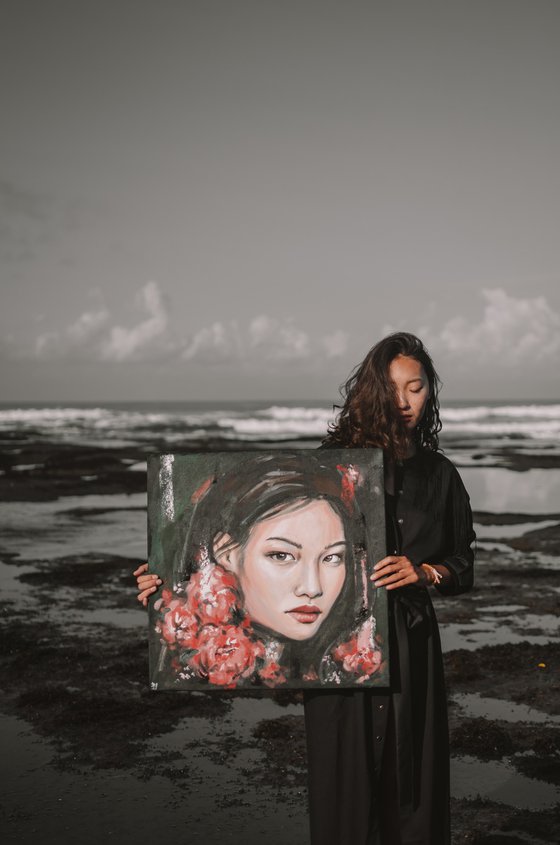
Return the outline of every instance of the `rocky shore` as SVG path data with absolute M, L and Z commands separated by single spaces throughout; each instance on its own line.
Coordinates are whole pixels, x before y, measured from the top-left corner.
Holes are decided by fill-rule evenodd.
M 7 753 L 2 764 L 5 782 L 0 811 L 6 843 L 80 842 L 86 845 L 105 839 L 138 845 L 163 839 L 180 843 L 306 844 L 308 840 L 306 809 L 306 750 L 300 693 L 152 693 L 147 686 L 147 614 L 135 601 L 132 571 L 142 558 L 95 550 L 75 551 L 70 537 L 65 555 L 41 557 L 41 528 L 28 523 L 31 503 L 55 501 L 63 508 L 65 496 L 106 495 L 107 505 L 72 504 L 67 513 L 84 534 L 116 514 L 109 497 L 119 493 L 119 507 L 142 533 L 146 515 L 133 496 L 145 490 L 144 451 L 130 447 L 110 451 L 94 447 L 59 446 L 6 439 L 3 448 L 0 500 L 11 503 L 10 521 L 0 545 L 2 655 L 1 724 Z M 554 796 L 560 781 L 560 688 L 558 632 L 554 626 L 560 585 L 560 514 L 491 514 L 475 513 L 478 525 L 492 526 L 492 538 L 479 549 L 477 586 L 470 594 L 449 599 L 435 598 L 444 644 L 449 703 L 453 783 L 453 843 L 468 845 L 541 845 L 560 841 L 560 822 Z M 492 799 L 492 779 L 503 772 L 510 778 L 511 796 Z M 33 553 L 19 554 L 17 538 L 33 530 Z M 510 526 L 535 524 L 516 537 Z

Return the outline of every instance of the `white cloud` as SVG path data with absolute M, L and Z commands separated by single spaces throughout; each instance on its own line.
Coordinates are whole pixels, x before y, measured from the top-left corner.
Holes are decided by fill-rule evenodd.
M 233 321 L 229 323 L 223 323 L 218 321 L 207 327 L 203 327 L 193 335 L 181 353 L 181 359 L 211 364 L 226 362 L 230 360 L 238 360 L 241 356 L 241 344 L 237 324 Z
M 129 328 L 118 325 L 112 326 L 107 341 L 100 350 L 100 355 L 103 360 L 121 362 L 145 357 L 147 352 L 161 351 L 170 345 L 165 339 L 168 327 L 168 316 L 160 289 L 155 282 L 149 282 L 140 292 L 137 298 L 137 305 L 148 314 L 146 319 Z
M 79 316 L 75 321 L 60 331 L 44 332 L 35 339 L 35 355 L 40 358 L 54 358 L 63 357 L 81 348 L 89 348 L 96 343 L 107 324 L 110 316 L 106 309 L 100 309 L 96 311 L 88 311 Z
M 147 316 L 131 327 L 126 327 L 113 322 L 109 311 L 102 305 L 95 310 L 85 311 L 73 322 L 60 330 L 44 332 L 35 339 L 34 356 L 41 359 L 65 358 L 71 356 L 82 359 L 118 362 L 151 358 L 173 351 L 175 345 L 168 335 L 168 314 L 164 304 L 162 294 L 156 282 L 149 282 L 139 292 L 136 298 L 136 305 L 139 310 L 144 312 Z
M 327 359 L 338 358 L 346 352 L 348 335 L 339 329 L 314 341 L 306 331 L 296 325 L 291 318 L 281 319 L 262 314 L 250 319 L 243 326 L 234 320 L 224 321 L 217 320 L 210 325 L 201 327 L 181 343 L 173 336 L 170 326 L 170 318 L 160 289 L 155 282 L 150 282 L 142 288 L 137 297 L 136 305 L 145 317 L 131 326 L 116 323 L 95 291 L 98 308 L 85 311 L 72 323 L 60 330 L 41 333 L 35 340 L 34 358 L 48 359 L 69 357 L 107 362 L 151 361 L 160 359 L 186 361 L 202 365 L 238 365 L 250 367 L 287 367 L 295 363 L 305 363 L 315 367 Z
M 326 358 L 337 358 L 345 353 L 347 345 L 347 334 L 340 329 L 314 343 L 308 334 L 289 319 L 283 320 L 262 314 L 252 318 L 246 327 L 240 327 L 236 321 L 224 322 L 218 321 L 207 327 L 203 327 L 191 337 L 181 353 L 181 359 L 204 364 L 217 364 L 226 363 L 243 364 L 249 366 L 288 366 L 292 363 L 299 362 L 315 363 Z
M 501 288 L 482 289 L 481 294 L 484 302 L 481 315 L 475 319 L 462 316 L 454 316 L 444 322 L 440 329 L 435 330 L 428 324 L 409 329 L 418 334 L 434 354 L 444 354 L 455 360 L 463 359 L 466 364 L 476 363 L 509 367 L 529 361 L 560 360 L 560 315 L 551 308 L 545 297 L 523 298 L 511 296 Z M 405 328 L 386 325 L 383 329 L 383 334 Z
M 248 334 L 250 348 L 259 354 L 259 359 L 267 361 L 279 361 L 302 360 L 309 358 L 311 354 L 311 346 L 309 337 L 307 333 L 293 325 L 291 321 L 283 321 L 264 315 L 259 315 L 252 320 L 249 326 Z
M 560 316 L 550 308 L 544 297 L 526 298 L 517 298 L 510 296 L 501 288 L 483 290 L 482 294 L 485 304 L 480 321 L 469 321 L 463 317 L 456 317 L 448 321 L 441 330 L 438 340 L 445 350 L 454 355 L 469 355 L 481 362 L 488 361 L 491 355 L 493 363 L 498 357 L 502 363 L 512 365 L 529 358 L 535 361 L 557 356 L 560 352 Z

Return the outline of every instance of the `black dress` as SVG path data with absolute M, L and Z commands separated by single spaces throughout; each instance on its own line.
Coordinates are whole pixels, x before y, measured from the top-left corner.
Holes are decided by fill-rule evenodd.
M 440 638 L 436 619 L 428 588 L 412 586 L 388 591 L 391 674 L 390 690 L 305 691 L 304 696 L 309 768 L 309 797 L 312 845 L 449 845 L 449 755 L 446 699 Z M 474 535 L 469 498 L 457 471 L 443 454 L 423 450 L 397 467 L 394 496 L 386 495 L 387 529 L 387 552 L 407 555 L 413 564 L 444 564 L 450 570 L 452 582 L 438 590 L 445 595 L 455 595 L 469 590 L 473 585 Z

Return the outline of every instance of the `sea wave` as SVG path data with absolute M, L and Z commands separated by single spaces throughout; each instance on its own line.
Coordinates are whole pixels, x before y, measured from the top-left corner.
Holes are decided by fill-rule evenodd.
M 495 418 L 526 419 L 556 419 L 560 421 L 560 404 L 551 405 L 537 404 L 530 404 L 493 406 L 484 405 L 469 407 L 442 407 L 441 412 L 442 422 L 465 422 Z
M 94 407 L 63 406 L 53 407 L 0 407 L 0 431 L 37 439 L 102 443 L 113 446 L 121 442 L 145 443 L 166 441 L 170 444 L 211 439 L 250 441 L 321 440 L 336 413 L 330 404 L 311 403 L 305 404 L 257 403 L 230 405 L 224 407 L 197 405 L 166 405 L 160 408 L 155 403 L 130 407 L 98 405 Z M 527 403 L 495 405 L 466 403 L 442 407 L 443 436 L 447 441 L 463 437 L 486 439 L 517 439 L 520 443 L 557 443 L 560 435 L 560 403 Z

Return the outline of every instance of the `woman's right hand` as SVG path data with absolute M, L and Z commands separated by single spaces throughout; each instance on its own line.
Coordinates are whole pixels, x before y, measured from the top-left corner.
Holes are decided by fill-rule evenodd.
M 137 580 L 137 586 L 139 593 L 137 598 L 146 608 L 149 596 L 155 592 L 162 583 L 162 581 L 159 576 L 153 573 L 148 573 L 148 562 L 139 566 L 133 573 Z

